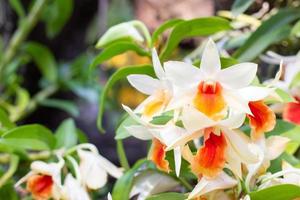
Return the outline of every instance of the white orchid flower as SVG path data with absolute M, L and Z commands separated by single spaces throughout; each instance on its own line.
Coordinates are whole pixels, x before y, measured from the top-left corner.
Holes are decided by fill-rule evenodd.
M 63 190 L 64 188 L 64 199 L 69 200 L 90 200 L 90 198 L 87 191 L 80 181 L 73 177 L 73 175 L 69 173 L 66 177 L 64 183 Z M 95 177 L 95 179 L 99 179 L 101 177 Z
M 139 117 L 128 107 L 123 105 L 124 110 L 136 121 L 141 125 L 134 125 L 125 127 L 130 134 L 135 137 L 142 140 L 152 140 L 152 146 L 151 150 L 149 154 L 149 159 L 153 161 L 159 169 L 168 172 L 169 170 L 169 162 L 165 159 L 166 153 L 165 148 L 178 138 L 179 138 L 186 134 L 186 130 L 180 127 L 176 126 L 173 120 L 165 125 L 155 125 L 148 122 Z M 177 176 L 179 176 L 181 164 L 181 147 L 174 148 L 175 171 Z
M 167 78 L 171 81 L 174 86 L 174 97 L 171 103 L 172 106 L 182 106 L 182 104 L 191 103 L 200 111 L 212 118 L 220 118 L 220 112 L 224 111 L 228 107 L 232 108 L 240 112 L 252 114 L 248 104 L 251 101 L 255 101 L 263 99 L 272 91 L 270 88 L 253 86 L 249 86 L 255 77 L 257 69 L 257 65 L 253 63 L 240 63 L 222 70 L 218 51 L 214 42 L 210 39 L 207 43 L 203 53 L 200 68 L 199 68 L 187 63 L 175 61 L 171 61 L 164 63 Z
M 58 156 L 58 162 L 56 163 L 46 163 L 42 161 L 36 161 L 32 162 L 30 167 L 31 171 L 17 182 L 14 187 L 17 187 L 26 181 L 27 189 L 32 195 L 34 199 L 47 199 L 52 198 L 56 200 L 60 199 L 61 197 L 62 192 L 61 175 L 61 171 L 65 163 L 62 157 Z
M 154 48 L 152 51 L 152 60 L 154 69 L 157 79 L 151 77 L 147 75 L 139 75 L 137 74 L 133 75 L 129 75 L 127 78 L 130 84 L 140 92 L 150 96 L 135 109 L 135 113 L 141 113 L 144 119 L 151 120 L 153 116 L 159 115 L 165 110 L 168 105 L 173 94 L 172 86 L 170 82 L 167 80 L 166 75 L 156 52 Z
M 148 198 L 146 197 L 156 194 L 168 191 L 179 185 L 179 183 L 173 178 L 162 173 L 157 172 L 153 171 L 147 171 L 140 174 L 136 177 L 135 177 L 132 189 L 130 193 L 130 198 L 134 197 L 135 195 L 137 198 L 137 200 L 143 200 Z
M 268 139 L 263 138 L 259 140 L 254 144 L 252 144 L 252 150 L 256 152 L 259 156 L 258 162 L 246 165 L 248 172 L 245 184 L 248 189 L 253 185 L 254 177 L 260 172 L 265 172 L 270 165 L 270 161 L 275 159 L 281 155 L 284 151 L 290 139 L 285 137 L 279 136 L 271 136 L 267 138 Z
M 238 181 L 234 179 L 228 175 L 224 172 L 221 172 L 218 176 L 213 179 L 209 179 L 204 177 L 203 176 L 190 194 L 189 193 L 188 199 L 193 199 L 197 197 L 199 197 L 210 192 L 217 190 L 232 188 L 237 185 Z
M 103 187 L 107 182 L 108 173 L 109 174 L 116 178 L 120 178 L 123 174 L 122 169 L 118 168 L 104 157 L 100 155 L 97 149 L 94 145 L 90 144 L 81 144 L 77 147 L 77 151 L 80 161 L 79 168 L 82 182 L 87 188 L 95 190 Z M 85 149 L 89 149 L 90 150 L 85 150 Z

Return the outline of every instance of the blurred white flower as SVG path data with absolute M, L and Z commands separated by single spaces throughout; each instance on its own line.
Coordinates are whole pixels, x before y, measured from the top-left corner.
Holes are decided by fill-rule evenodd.
M 69 173 L 66 177 L 64 181 L 63 192 L 64 190 L 64 196 L 63 198 L 67 200 L 90 200 L 88 193 L 83 185 Z M 95 177 L 96 180 L 99 177 Z

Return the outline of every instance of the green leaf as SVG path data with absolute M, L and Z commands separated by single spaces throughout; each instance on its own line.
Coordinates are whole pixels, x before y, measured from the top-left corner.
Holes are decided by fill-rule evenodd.
M 53 0 L 48 6 L 44 13 L 44 14 L 43 18 L 46 23 L 46 27 L 47 35 L 48 37 L 52 38 L 58 34 L 64 26 L 71 16 L 73 11 L 73 0 Z
M 233 5 L 232 6 L 231 10 L 233 14 L 234 15 L 236 16 L 242 13 L 248 9 L 251 5 L 251 4 L 255 2 L 255 0 L 235 0 Z
M 77 131 L 75 123 L 73 119 L 66 119 L 60 124 L 55 133 L 56 141 L 56 148 L 58 149 L 64 147 L 67 149 L 77 144 L 77 139 L 78 139 L 77 135 Z
M 77 130 L 77 136 L 79 143 L 88 143 L 88 139 L 87 136 L 82 130 L 78 129 Z
M 153 44 L 158 40 L 159 36 L 167 30 L 173 27 L 179 23 L 185 21 L 182 19 L 173 19 L 169 20 L 160 25 L 153 33 L 152 36 L 152 44 Z
M 167 112 L 165 113 L 161 114 L 163 115 L 153 117 L 153 119 L 151 121 L 152 124 L 160 125 L 164 125 L 165 124 L 173 118 L 173 113 L 171 112 Z
M 296 87 L 300 86 L 300 72 L 298 72 L 294 77 L 291 83 L 290 84 L 290 88 L 295 87 Z
M 150 65 L 137 65 L 139 66 L 135 66 L 125 67 L 118 70 L 113 74 L 107 82 L 103 90 L 99 99 L 99 106 L 97 122 L 97 126 L 99 130 L 103 132 L 105 131 L 102 125 L 102 121 L 105 107 L 105 105 L 108 93 L 117 81 L 126 77 L 131 74 L 143 74 L 154 75 L 154 71 L 152 66 Z
M 25 17 L 25 13 L 24 9 L 20 0 L 9 0 L 10 5 L 17 14 L 21 19 Z
M 80 116 L 79 115 L 79 111 L 76 104 L 72 101 L 67 100 L 55 99 L 47 99 L 40 102 L 40 105 L 53 108 L 57 108 L 65 111 L 74 117 Z
M 138 45 L 133 42 L 126 42 L 122 41 L 122 42 L 113 43 L 103 50 L 93 61 L 90 67 L 90 69 L 93 69 L 98 65 L 111 58 L 115 56 L 123 53 L 127 51 L 133 51 L 137 53 L 138 55 L 143 56 L 150 56 L 149 52 L 148 52 L 143 49 Z
M 115 200 L 128 200 L 131 189 L 133 185 L 133 181 L 135 176 L 139 169 L 143 166 L 145 166 L 145 170 L 147 166 L 151 165 L 153 164 L 149 161 L 145 160 L 140 160 L 129 170 L 120 178 L 119 178 L 114 186 L 112 193 L 112 199 Z
M 287 122 L 283 120 L 277 120 L 276 123 L 275 128 L 271 131 L 267 133 L 267 136 L 276 135 L 280 135 L 285 134 L 289 131 L 294 129 L 296 126 L 295 124 L 288 122 Z
M 187 198 L 184 194 L 180 193 L 170 192 L 169 193 L 165 193 L 151 196 L 146 199 L 147 200 L 185 200 Z
M 55 146 L 56 141 L 55 138 L 49 129 L 48 129 L 43 126 L 37 124 L 34 124 L 30 125 L 25 125 L 14 128 L 6 132 L 0 140 L 0 143 L 9 144 L 12 146 L 14 146 L 25 149 L 32 150 L 46 150 L 53 149 Z
M 289 93 L 279 88 L 278 88 L 274 91 L 278 94 L 276 95 L 279 95 L 283 103 L 294 102 L 295 100 Z
M 295 185 L 287 184 L 281 184 L 283 185 L 278 185 L 271 187 L 258 191 L 250 193 L 250 196 L 251 200 L 264 200 L 272 198 L 272 200 L 291 200 L 296 198 L 300 196 L 300 187 Z
M 205 36 L 216 33 L 221 31 L 228 30 L 231 28 L 229 23 L 230 22 L 226 20 L 218 17 L 209 17 L 205 18 L 202 18 L 194 19 L 182 22 L 177 24 L 172 31 L 164 48 L 162 51 L 160 56 L 161 60 L 165 60 L 173 51 L 182 40 L 188 38 L 198 36 Z
M 138 124 L 132 117 L 127 114 L 126 115 L 122 121 L 121 122 L 116 131 L 116 134 L 115 138 L 116 140 L 120 140 L 130 137 L 131 135 L 127 130 L 125 127 L 133 125 L 137 125 Z
M 300 20 L 298 21 L 297 22 L 293 27 L 291 31 L 291 35 L 293 36 L 300 37 Z
M 12 122 L 10 120 L 7 114 L 4 110 L 0 109 L 0 126 L 1 132 L 4 131 L 14 128 L 16 125 Z
M 29 42 L 24 45 L 24 50 L 31 55 L 35 63 L 41 72 L 42 74 L 47 80 L 51 82 L 55 82 L 57 79 L 57 65 L 54 56 L 49 49 L 45 46 L 35 42 Z
M 271 17 L 267 20 L 263 22 L 261 26 L 249 37 L 243 46 L 242 46 L 232 55 L 240 61 L 250 61 L 257 57 L 262 52 L 270 45 L 275 42 L 279 41 L 289 35 L 290 29 L 288 25 L 291 22 L 300 17 L 299 9 L 286 8 L 278 11 L 278 13 Z

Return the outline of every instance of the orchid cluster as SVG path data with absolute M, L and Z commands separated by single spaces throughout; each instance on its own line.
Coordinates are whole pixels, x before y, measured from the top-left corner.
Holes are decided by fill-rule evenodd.
M 82 143 L 72 148 L 65 152 L 59 151 L 56 153 L 57 161 L 48 163 L 39 160 L 32 162 L 30 167 L 31 169 L 29 173 L 28 173 L 15 184 L 17 188 L 21 186 L 21 184 L 26 183 L 26 188 L 25 193 L 30 193 L 33 199 L 42 200 L 51 199 L 58 200 L 62 199 L 69 200 L 89 200 L 90 198 L 89 191 L 94 190 L 98 190 L 106 185 L 108 178 L 108 174 L 115 178 L 120 178 L 123 174 L 122 170 L 100 155 L 97 149 L 94 145 L 87 143 L 86 144 Z M 78 162 L 71 154 L 75 153 L 78 158 Z
M 156 78 L 146 75 L 134 74 L 127 77 L 130 84 L 139 91 L 149 96 L 134 110 L 125 105 L 122 106 L 130 116 L 135 120 L 136 124 L 124 127 L 133 136 L 142 140 L 151 140 L 152 143 L 148 158 L 154 162 L 157 168 L 166 173 L 175 170 L 176 176 L 180 177 L 182 161 L 187 162 L 191 171 L 199 181 L 188 195 L 187 199 L 230 199 L 247 198 L 247 193 L 259 189 L 282 183 L 300 184 L 299 170 L 283 162 L 283 171 L 274 174 L 266 173 L 270 165 L 270 161 L 276 159 L 285 149 L 290 139 L 277 135 L 266 138 L 265 133 L 273 130 L 276 123 L 276 117 L 274 112 L 267 104 L 270 99 L 280 99 L 276 92 L 276 85 L 280 84 L 279 78 L 281 74 L 281 69 L 272 82 L 259 85 L 256 81 L 257 65 L 249 62 L 237 64 L 226 68 L 222 68 L 218 50 L 213 40 L 209 39 L 203 52 L 200 67 L 188 63 L 176 61 L 168 61 L 162 65 L 154 48 L 152 52 L 152 61 Z M 167 157 L 168 152 L 173 152 L 175 169 L 171 168 L 170 161 Z M 245 126 L 249 126 L 251 130 L 248 135 L 242 131 Z M 168 116 L 164 122 L 157 123 L 157 119 L 163 116 Z

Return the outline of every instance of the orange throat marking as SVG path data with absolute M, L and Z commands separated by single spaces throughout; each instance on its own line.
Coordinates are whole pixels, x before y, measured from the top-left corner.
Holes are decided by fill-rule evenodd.
M 219 173 L 223 168 L 225 164 L 225 158 L 226 148 L 227 146 L 226 139 L 222 131 L 218 137 L 210 128 L 205 130 L 204 139 L 204 145 L 200 148 L 198 150 L 192 161 L 191 166 L 192 172 L 199 177 L 203 175 L 210 178 L 213 178 L 219 174 Z
M 37 200 L 45 200 L 49 199 L 52 195 L 52 191 L 53 183 L 52 177 L 47 175 L 32 175 L 27 181 L 27 190 L 32 193 L 33 198 Z
M 171 98 L 167 91 L 157 91 L 156 96 L 155 94 L 155 99 L 154 99 L 145 105 L 143 112 L 143 116 L 147 117 L 151 117 L 163 109 L 169 102 Z
M 222 89 L 221 85 L 217 82 L 206 82 L 202 81 L 198 86 L 198 91 L 193 101 L 194 105 L 199 111 L 216 120 L 217 119 L 222 118 L 223 114 L 220 114 L 224 109 L 226 107 L 226 103 L 223 98 L 222 93 Z
M 249 119 L 249 123 L 252 130 L 252 138 L 256 140 L 263 136 L 263 133 L 266 132 L 270 131 L 275 127 L 276 121 L 276 117 L 273 111 L 262 101 L 253 101 L 248 104 L 251 111 L 253 115 L 247 115 Z
M 150 153 L 150 158 L 156 165 L 159 169 L 163 171 L 168 172 L 170 171 L 169 167 L 169 163 L 166 159 L 166 154 L 165 150 L 166 146 L 163 144 L 157 139 L 153 139 L 152 144 L 152 149 Z

